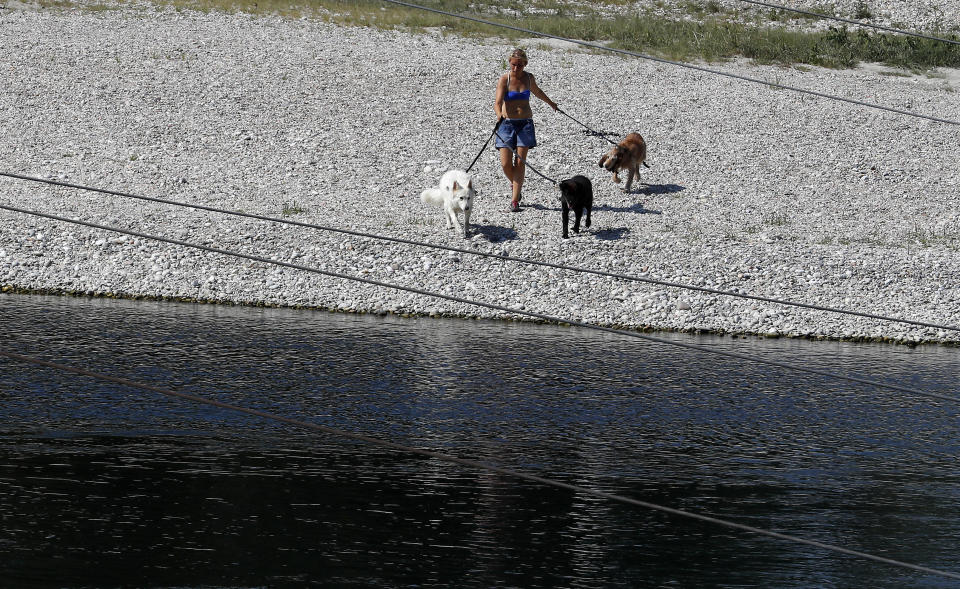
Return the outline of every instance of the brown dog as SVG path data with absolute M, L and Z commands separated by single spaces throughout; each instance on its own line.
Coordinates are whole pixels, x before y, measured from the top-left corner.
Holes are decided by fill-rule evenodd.
M 633 180 L 639 173 L 639 166 L 642 164 L 649 167 L 645 162 L 646 156 L 646 144 L 642 136 L 637 133 L 629 133 L 622 141 L 601 157 L 598 165 L 613 173 L 613 181 L 618 184 L 620 180 L 618 173 L 627 170 L 627 176 L 625 191 L 629 191 Z

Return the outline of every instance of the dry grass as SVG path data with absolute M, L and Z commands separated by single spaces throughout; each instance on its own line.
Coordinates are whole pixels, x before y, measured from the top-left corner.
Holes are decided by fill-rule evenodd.
M 845 27 L 833 27 L 826 31 L 802 32 L 775 26 L 749 26 L 738 21 L 735 11 L 714 0 L 687 2 L 682 9 L 694 19 L 681 19 L 664 16 L 654 6 L 631 16 L 612 17 L 604 8 L 632 4 L 626 0 L 597 0 L 594 12 L 573 13 L 571 7 L 558 0 L 502 0 L 498 2 L 487 0 L 422 0 L 419 4 L 447 12 L 469 15 L 567 38 L 608 44 L 613 47 L 680 61 L 717 61 L 744 56 L 760 63 L 789 65 L 804 64 L 838 68 L 853 67 L 862 62 L 873 62 L 914 71 L 923 71 L 938 67 L 960 67 L 960 46 L 920 38 L 849 30 Z M 154 4 L 178 10 L 189 10 L 281 15 L 290 18 L 314 18 L 348 26 L 367 26 L 415 31 L 437 29 L 471 37 L 497 37 L 511 39 L 529 35 L 476 22 L 376 0 L 153 0 Z M 42 5 L 50 9 L 74 6 L 69 0 L 41 0 Z M 123 5 L 85 5 L 85 10 L 102 10 Z M 769 10 L 769 20 L 774 21 L 784 16 Z

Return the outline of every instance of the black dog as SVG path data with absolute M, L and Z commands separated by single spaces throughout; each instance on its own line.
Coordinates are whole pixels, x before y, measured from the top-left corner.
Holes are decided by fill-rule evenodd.
M 562 223 L 563 229 L 562 234 L 563 238 L 568 238 L 568 227 L 569 211 L 573 210 L 575 217 L 573 228 L 575 233 L 579 233 L 581 217 L 585 208 L 586 214 L 585 227 L 589 228 L 591 224 L 591 213 L 593 201 L 592 182 L 584 176 L 578 175 L 560 182 L 558 186 L 561 194 L 560 198 L 562 206 Z

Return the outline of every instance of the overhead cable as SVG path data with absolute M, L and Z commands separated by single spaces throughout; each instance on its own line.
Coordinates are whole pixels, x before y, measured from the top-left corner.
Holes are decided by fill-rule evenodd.
M 959 121 L 932 116 L 819 92 L 760 79 L 730 73 L 701 66 L 656 57 L 631 51 L 608 47 L 601 44 L 568 38 L 496 22 L 489 20 L 427 7 L 398 0 L 380 0 L 385 2 L 444 15 L 532 35 L 564 41 L 599 50 L 621 54 L 657 62 L 763 85 L 847 103 L 952 125 L 960 125 Z
M 146 391 L 251 415 L 327 434 L 359 441 L 400 452 L 422 456 L 475 469 L 488 471 L 535 483 L 658 511 L 672 515 L 805 545 L 889 565 L 948 578 L 960 579 L 960 574 L 939 570 L 803 538 L 666 506 L 522 472 L 504 468 L 478 461 L 460 458 L 452 455 L 400 444 L 315 423 L 232 404 L 71 366 L 22 355 L 0 349 L 0 355 L 21 362 L 72 373 Z
M 953 39 L 949 39 L 916 32 L 908 31 L 862 21 L 801 9 L 795 8 L 754 0 L 738 0 L 738 1 L 780 10 L 797 13 L 809 16 L 852 24 L 857 26 L 871 28 L 914 37 L 951 44 L 960 45 L 960 41 Z
M 886 316 L 870 313 L 791 301 L 666 281 L 529 259 L 448 246 L 327 226 L 224 209 L 94 187 L 0 171 L 0 176 L 40 183 L 171 205 L 265 221 L 367 238 L 441 250 L 569 271 L 597 275 L 617 279 L 733 297 L 841 314 L 950 331 L 960 331 L 960 327 Z
M 0 204 L 0 209 L 77 225 L 89 227 L 200 250 L 294 269 L 365 284 L 417 294 L 537 319 L 554 324 L 565 324 L 683 348 L 777 367 L 789 370 L 833 378 L 960 404 L 960 398 L 852 376 L 842 375 L 825 371 L 767 359 L 758 358 L 699 345 L 673 341 L 632 331 L 627 331 L 549 315 L 464 298 L 325 270 L 265 257 L 222 249 L 111 226 Z

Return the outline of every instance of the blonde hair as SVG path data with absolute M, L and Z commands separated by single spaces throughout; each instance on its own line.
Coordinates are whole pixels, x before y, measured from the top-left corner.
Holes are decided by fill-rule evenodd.
M 528 58 L 526 53 L 523 49 L 517 48 L 512 53 L 509 59 L 520 59 L 524 64 L 528 63 Z

